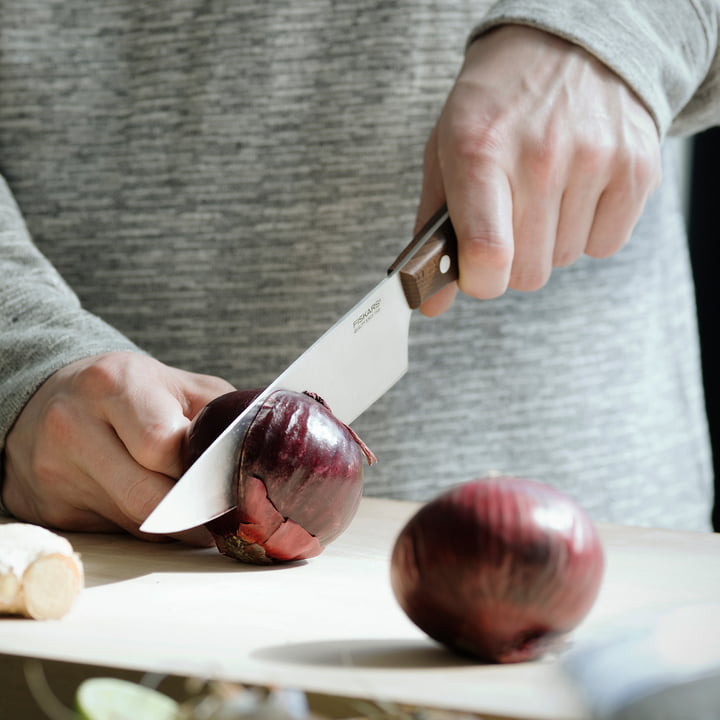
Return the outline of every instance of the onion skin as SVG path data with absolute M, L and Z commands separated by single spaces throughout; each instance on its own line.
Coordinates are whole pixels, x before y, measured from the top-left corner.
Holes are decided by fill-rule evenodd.
M 447 491 L 419 509 L 397 536 L 391 558 L 391 585 L 401 607 L 414 623 L 435 640 L 457 652 L 488 662 L 511 663 L 537 659 L 584 619 L 598 595 L 604 571 L 604 554 L 595 526 L 581 507 L 563 493 L 535 481 L 508 477 L 479 478 Z
M 238 449 L 233 480 L 237 497 L 237 508 L 207 523 L 220 552 L 243 562 L 262 564 L 293 561 L 316 556 L 346 529 L 356 513 L 363 491 L 363 462 L 375 462 L 375 457 L 353 431 L 334 416 L 321 398 L 313 394 L 278 390 L 271 393 L 261 404 Z M 188 430 L 186 458 L 188 467 L 238 414 L 256 398 L 260 389 L 229 392 L 208 404 L 195 419 Z
M 240 413 L 246 409 L 262 390 L 258 389 L 237 390 L 226 393 L 212 400 L 195 416 L 186 433 L 183 451 L 183 463 L 185 469 L 189 468 L 205 450 Z

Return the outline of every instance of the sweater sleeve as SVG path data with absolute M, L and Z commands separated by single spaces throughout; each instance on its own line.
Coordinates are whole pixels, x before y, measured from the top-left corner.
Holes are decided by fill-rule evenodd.
M 8 432 L 30 396 L 54 371 L 80 358 L 116 350 L 139 350 L 130 340 L 95 316 L 83 310 L 77 297 L 33 243 L 17 206 L 4 180 L 0 176 L 0 456 Z
M 625 80 L 651 112 L 661 134 L 690 134 L 720 122 L 720 53 L 718 49 L 718 27 L 720 23 L 720 0 L 610 0 L 601 3 L 593 0 L 500 0 L 491 7 L 481 23 L 472 33 L 471 40 L 496 26 L 509 23 L 530 25 L 565 38 L 585 48 Z

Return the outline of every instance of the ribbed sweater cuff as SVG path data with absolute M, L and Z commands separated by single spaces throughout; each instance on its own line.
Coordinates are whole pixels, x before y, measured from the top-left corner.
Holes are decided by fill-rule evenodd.
M 600 3 L 595 0 L 502 0 L 493 5 L 481 23 L 472 31 L 471 40 L 501 24 L 523 24 L 550 32 L 583 47 L 620 76 L 638 96 L 652 114 L 661 136 L 666 133 L 676 115 L 688 101 L 702 81 L 712 60 L 712 51 L 710 33 L 712 13 L 701 0 L 661 2 L 657 0 L 615 0 Z

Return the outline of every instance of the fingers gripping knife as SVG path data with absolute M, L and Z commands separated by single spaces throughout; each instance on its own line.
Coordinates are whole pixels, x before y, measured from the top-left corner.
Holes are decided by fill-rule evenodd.
M 232 482 L 236 449 L 262 402 L 273 390 L 311 391 L 321 396 L 339 419 L 347 425 L 368 408 L 403 376 L 408 368 L 409 327 L 412 310 L 437 291 L 458 278 L 457 240 L 444 205 L 423 227 L 388 269 L 387 276 L 347 313 L 334 324 L 257 397 L 206 450 L 187 471 L 141 526 L 142 531 L 153 533 L 175 533 L 204 523 L 232 509 L 235 504 Z

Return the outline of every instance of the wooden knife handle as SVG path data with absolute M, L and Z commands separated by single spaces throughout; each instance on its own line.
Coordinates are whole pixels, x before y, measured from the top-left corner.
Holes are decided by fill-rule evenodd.
M 414 310 L 437 291 L 457 280 L 458 275 L 457 239 L 445 204 L 428 221 L 388 269 L 388 274 L 398 272 L 403 290 L 409 305 Z

